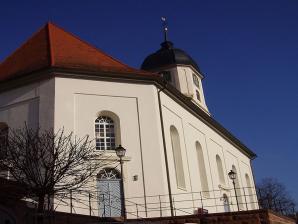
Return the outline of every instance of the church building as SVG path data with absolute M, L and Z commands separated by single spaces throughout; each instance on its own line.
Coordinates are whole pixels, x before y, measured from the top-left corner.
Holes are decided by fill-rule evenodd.
M 68 32 L 51 23 L 48 23 L 0 64 L 0 138 L 5 137 L 7 128 L 21 128 L 25 123 L 32 128 L 50 129 L 57 131 L 64 127 L 65 132 L 72 132 L 78 136 L 90 136 L 94 138 L 95 152 L 110 162 L 91 180 L 89 197 L 81 192 L 74 193 L 73 197 L 82 198 L 86 203 L 74 202 L 64 203 L 54 199 L 56 211 L 73 212 L 81 214 L 109 217 L 121 216 L 123 210 L 128 218 L 195 214 L 203 212 L 212 213 L 258 209 L 258 206 L 251 162 L 257 155 L 213 118 L 205 100 L 203 84 L 204 76 L 195 60 L 184 51 L 175 47 L 166 37 L 158 50 L 144 59 L 140 69 L 131 68 Z M 124 188 L 121 187 L 121 175 L 119 163 L 115 150 L 120 144 L 127 150 L 123 162 L 123 180 Z

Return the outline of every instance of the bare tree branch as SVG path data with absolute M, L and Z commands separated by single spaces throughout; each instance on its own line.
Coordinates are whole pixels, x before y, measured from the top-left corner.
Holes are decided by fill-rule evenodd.
M 293 214 L 295 211 L 295 205 L 296 207 L 295 201 L 294 201 L 286 190 L 285 186 L 277 180 L 272 178 L 265 178 L 257 185 L 258 191 L 258 195 L 260 203 L 260 206 L 265 209 L 270 209 L 277 212 L 288 215 L 289 214 Z
M 6 147 L 6 157 L 2 161 L 6 168 L 15 180 L 26 188 L 27 196 L 38 198 L 38 208 L 39 212 L 43 212 L 45 202 L 47 197 L 57 195 L 64 199 L 67 197 L 69 190 L 77 190 L 85 186 L 100 168 L 105 165 L 105 161 L 100 159 L 102 154 L 95 151 L 94 143 L 86 136 L 80 139 L 72 133 L 66 134 L 63 129 L 55 133 L 52 131 L 34 130 L 29 128 L 25 125 L 22 129 L 9 130 Z

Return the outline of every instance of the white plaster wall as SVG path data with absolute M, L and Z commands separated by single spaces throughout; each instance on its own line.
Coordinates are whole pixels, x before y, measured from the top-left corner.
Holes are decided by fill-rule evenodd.
M 55 97 L 55 129 L 57 130 L 62 127 L 69 131 L 73 131 L 79 136 L 87 134 L 94 136 L 94 122 L 97 113 L 103 110 L 113 112 L 120 118 L 121 132 L 121 143 L 127 150 L 127 162 L 125 162 L 125 192 L 126 198 L 142 196 L 146 194 L 147 203 L 158 203 L 157 195 L 168 194 L 163 148 L 157 96 L 157 89 L 154 85 L 136 84 L 76 79 L 56 78 Z M 167 151 L 170 173 L 171 187 L 174 198 L 174 206 L 188 208 L 176 212 L 180 214 L 186 214 L 193 213 L 196 207 L 203 207 L 212 212 L 219 212 L 224 210 L 220 198 L 223 194 L 232 195 L 232 184 L 227 175 L 233 164 L 236 166 L 240 180 L 240 187 L 244 187 L 245 173 L 249 174 L 253 184 L 249 158 L 242 153 L 233 145 L 162 92 L 161 97 Z M 169 129 L 171 125 L 175 126 L 179 132 L 186 183 L 186 189 L 181 189 L 177 187 Z M 200 142 L 204 154 L 209 188 L 211 192 L 209 197 L 204 196 L 203 205 L 199 199 L 199 194 L 201 187 L 198 171 L 198 164 L 195 145 L 196 140 Z M 219 183 L 215 157 L 218 153 L 221 157 L 224 169 L 225 185 L 219 187 Z M 168 206 L 169 199 L 163 195 L 162 201 Z M 144 199 L 130 199 L 140 204 L 144 203 Z M 132 181 L 132 175 L 138 175 L 138 181 Z M 151 212 L 149 216 L 160 215 Z M 148 205 L 149 209 L 155 206 L 156 205 Z M 231 209 L 236 210 L 235 204 Z
M 233 196 L 233 188 L 231 180 L 228 177 L 228 172 L 232 169 L 232 165 L 235 165 L 238 172 L 240 187 L 245 187 L 245 173 L 248 173 L 252 184 L 254 187 L 250 163 L 250 159 L 231 143 L 183 108 L 165 94 L 162 94 L 162 102 L 166 133 L 169 131 L 169 127 L 173 125 L 177 128 L 180 135 L 181 146 L 185 172 L 190 172 L 185 174 L 187 186 L 184 190 L 176 188 L 175 174 L 171 172 L 171 185 L 173 190 L 173 194 L 185 192 L 194 192 L 201 191 L 201 186 L 199 182 L 198 167 L 196 156 L 195 140 L 199 141 L 202 146 L 208 179 L 209 189 L 215 192 L 210 194 L 210 198 L 217 197 L 217 200 L 205 198 L 203 207 L 212 206 L 208 208 L 209 212 L 218 212 L 223 211 L 222 201 L 219 200 L 223 193 Z M 219 186 L 219 181 L 216 162 L 216 157 L 217 153 L 221 158 L 224 170 L 225 186 Z M 166 134 L 167 137 L 167 150 L 169 155 L 172 155 L 169 134 Z M 169 157 L 170 170 L 173 170 L 174 165 L 171 157 Z M 236 210 L 235 204 L 231 209 Z M 193 196 L 195 201 L 197 196 Z
M 24 125 L 25 121 L 29 127 L 35 128 L 39 126 L 46 129 L 53 127 L 54 113 L 54 79 L 51 79 L 40 82 L 35 83 L 8 91 L 0 93 L 0 122 L 5 122 L 11 128 L 18 128 Z
M 201 75 L 193 70 L 191 67 L 187 66 L 178 65 L 175 69 L 177 72 L 178 79 L 179 81 L 178 88 L 181 92 L 187 96 L 192 98 L 195 103 L 197 104 L 204 110 L 209 114 L 205 99 L 202 82 Z M 199 80 L 200 84 L 200 88 L 196 87 L 193 81 L 193 74 L 196 74 Z M 199 91 L 201 101 L 197 100 L 196 94 L 196 90 Z
M 53 114 L 54 96 L 53 98 L 54 90 L 54 79 L 41 82 L 34 83 L 29 85 L 13 89 L 9 91 L 4 92 L 0 92 L 0 122 L 6 123 L 10 129 L 14 129 L 23 128 L 25 124 L 30 128 L 34 129 L 40 126 L 47 129 L 53 126 Z M 11 179 L 10 173 L 6 171 L 0 171 L 0 175 L 5 178 Z
M 127 155 L 124 167 L 125 183 L 125 192 L 126 198 L 142 196 L 138 199 L 129 199 L 140 204 L 145 204 L 144 198 L 146 194 L 147 203 L 158 203 L 158 195 L 168 195 L 167 181 L 158 104 L 157 89 L 154 85 L 138 84 L 64 78 L 57 78 L 26 86 L 6 92 L 0 94 L 0 122 L 6 122 L 9 126 L 14 128 L 26 122 L 35 126 L 39 125 L 43 128 L 49 128 L 54 127 L 55 132 L 63 127 L 66 132 L 73 131 L 76 135 L 83 136 L 87 134 L 94 138 L 94 119 L 101 110 L 114 112 L 120 118 L 121 143 L 127 150 Z M 249 158 L 227 140 L 194 116 L 168 96 L 161 93 L 162 110 L 164 119 L 165 134 L 172 192 L 174 197 L 176 207 L 185 207 L 189 209 L 178 210 L 176 214 L 186 214 L 194 212 L 194 208 L 203 207 L 212 212 L 218 212 L 223 210 L 222 206 L 213 206 L 223 202 L 212 199 L 225 193 L 229 196 L 233 185 L 226 175 L 234 164 L 238 172 L 240 187 L 246 187 L 245 173 L 249 175 L 252 185 L 254 186 Z M 170 135 L 169 131 L 171 124 L 175 126 L 179 132 L 186 183 L 186 189 L 177 188 Z M 209 189 L 220 193 L 216 195 L 211 193 L 209 197 L 204 197 L 203 204 L 198 200 L 201 187 L 198 171 L 198 164 L 195 145 L 196 140 L 200 142 L 204 155 Z M 220 190 L 215 158 L 216 154 L 220 155 L 223 163 L 226 185 Z M 161 201 L 168 202 L 162 205 L 168 206 L 169 200 L 167 196 L 161 196 Z M 61 210 L 69 212 L 69 206 L 62 206 Z M 152 216 L 159 215 L 159 211 L 147 215 Z M 137 182 L 132 179 L 133 175 L 138 175 Z M 85 214 L 89 214 L 89 210 L 81 210 Z M 93 186 L 97 185 L 93 179 Z M 169 214 L 167 210 L 163 215 Z M 150 207 L 159 206 L 155 204 Z M 231 208 L 235 210 L 235 206 Z
M 83 136 L 87 134 L 94 138 L 94 122 L 99 111 L 110 111 L 116 114 L 120 118 L 121 145 L 127 149 L 126 157 L 127 156 L 124 166 L 125 184 L 125 194 L 126 198 L 140 204 L 144 204 L 144 193 L 147 196 L 159 194 L 167 194 L 166 176 L 163 151 L 158 107 L 155 87 L 151 85 L 132 84 L 116 82 L 97 81 L 77 79 L 55 78 L 55 129 L 56 131 L 63 127 L 67 131 L 72 131 L 79 136 Z M 133 175 L 138 175 L 138 181 L 133 181 Z M 132 197 L 142 197 L 139 199 L 129 199 Z M 147 201 L 151 199 L 148 196 Z

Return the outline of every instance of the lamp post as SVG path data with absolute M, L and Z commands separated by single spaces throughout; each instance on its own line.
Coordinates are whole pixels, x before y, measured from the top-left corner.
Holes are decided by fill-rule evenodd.
M 232 170 L 230 170 L 230 172 L 228 174 L 229 177 L 232 181 L 234 189 L 236 200 L 238 210 L 239 212 L 239 206 L 237 194 L 235 183 L 236 176 L 237 176 L 236 172 L 235 172 Z
M 120 162 L 120 166 L 121 182 L 121 208 L 122 206 L 121 213 L 121 214 L 125 221 L 127 217 L 126 216 L 125 200 L 124 187 L 123 170 L 123 160 L 122 160 L 125 155 L 126 151 L 127 150 L 120 145 L 115 149 L 116 154 L 119 158 Z

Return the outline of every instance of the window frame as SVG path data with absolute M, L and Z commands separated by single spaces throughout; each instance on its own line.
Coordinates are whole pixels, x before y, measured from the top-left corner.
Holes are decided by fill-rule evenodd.
M 196 92 L 196 98 L 200 103 L 201 101 L 201 95 L 199 91 L 197 89 Z
M 195 86 L 199 89 L 200 89 L 200 80 L 198 76 L 194 73 L 192 73 L 193 78 L 193 82 Z
M 95 139 L 95 147 L 97 151 L 111 151 L 115 150 L 116 146 L 116 124 L 114 120 L 109 116 L 105 115 L 101 115 L 96 118 L 94 123 Z
M 210 192 L 208 180 L 206 166 L 205 161 L 204 154 L 202 146 L 199 141 L 196 141 L 195 144 L 195 149 L 197 158 L 198 168 L 199 172 L 202 196 L 206 198 L 209 198 L 210 196 Z
M 170 134 L 171 142 L 174 164 L 176 180 L 177 188 L 181 189 L 182 190 L 186 190 L 186 178 L 184 169 L 184 165 L 183 161 L 181 145 L 179 132 L 178 132 L 177 128 L 173 125 L 171 125 L 170 128 Z
M 163 78 L 166 82 L 171 83 L 173 86 L 175 83 L 175 78 L 171 71 L 165 70 L 158 73 L 163 77 Z
M 222 161 L 221 157 L 217 154 L 216 157 L 217 172 L 218 174 L 218 180 L 221 185 L 225 185 L 226 183 L 225 177 L 224 172 L 225 174 Z

